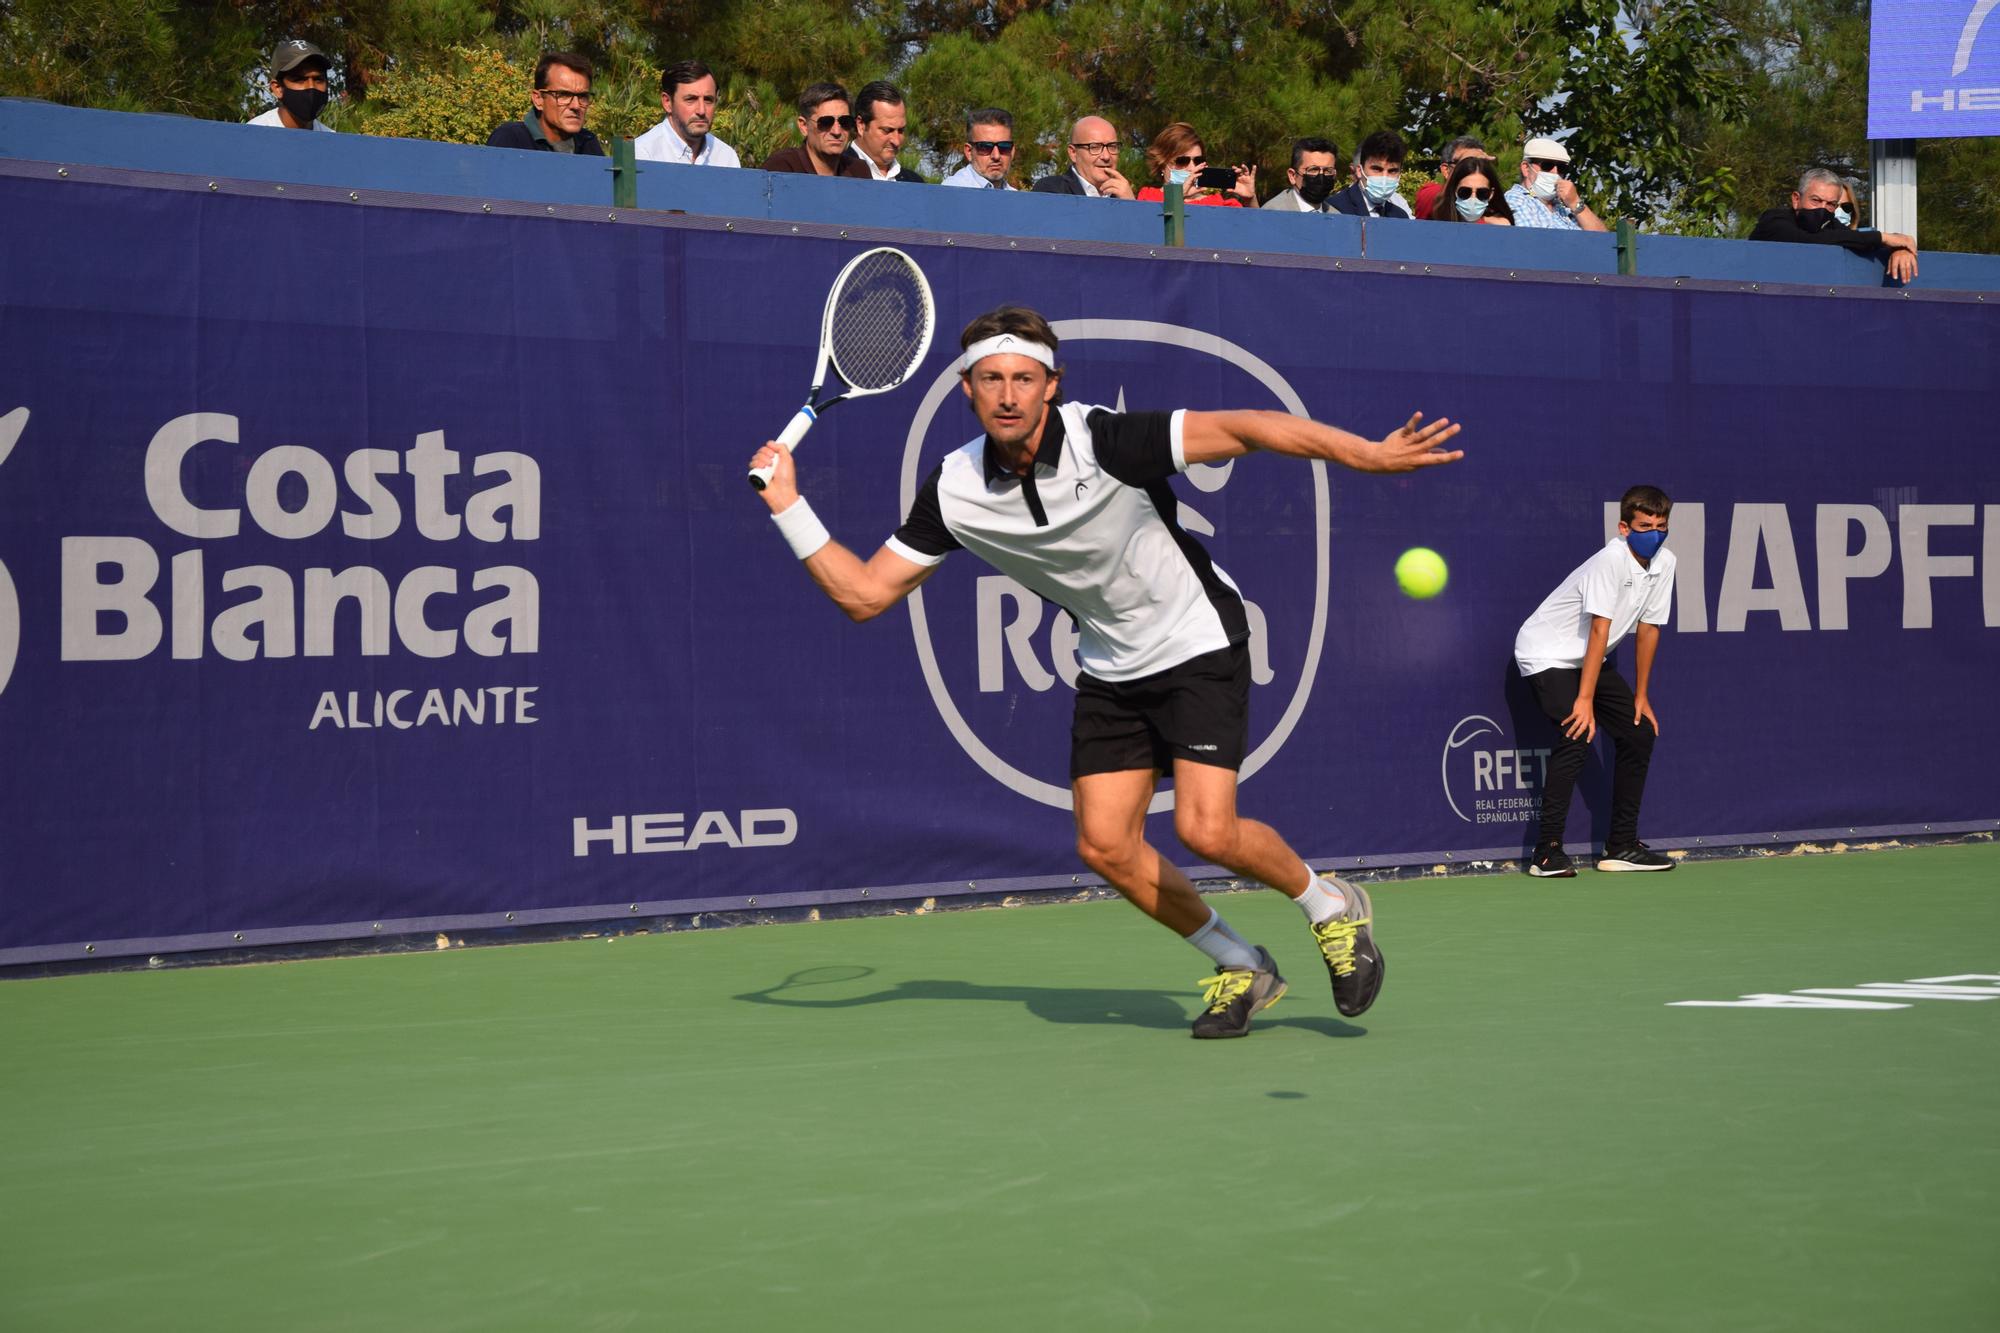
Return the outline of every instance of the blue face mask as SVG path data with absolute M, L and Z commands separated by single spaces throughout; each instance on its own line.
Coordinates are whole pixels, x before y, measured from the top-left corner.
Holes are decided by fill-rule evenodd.
M 1185 186 L 1191 176 L 1191 172 L 1184 169 L 1170 169 L 1167 179 L 1169 184 Z
M 1655 556 L 1669 536 L 1667 530 L 1653 530 L 1642 532 L 1630 532 L 1627 538 L 1628 548 L 1639 558 L 1649 560 Z
M 1488 201 L 1475 198 L 1463 198 L 1455 200 L 1455 206 L 1461 218 L 1468 222 L 1475 222 L 1483 218 L 1489 208 Z
M 1397 193 L 1400 183 L 1400 176 L 1365 176 L 1365 190 L 1369 200 L 1378 203 L 1385 201 Z
M 1834 211 L 1833 218 L 1838 225 L 1847 226 L 1852 220 L 1852 215 L 1849 210 L 1844 207 L 1839 207 Z

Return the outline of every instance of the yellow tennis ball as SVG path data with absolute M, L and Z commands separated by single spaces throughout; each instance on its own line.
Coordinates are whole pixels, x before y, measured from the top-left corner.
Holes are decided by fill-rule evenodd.
M 1414 599 L 1429 599 L 1444 590 L 1448 580 L 1448 570 L 1444 560 L 1436 551 L 1423 547 L 1406 550 L 1396 562 L 1394 569 L 1396 579 L 1403 593 Z

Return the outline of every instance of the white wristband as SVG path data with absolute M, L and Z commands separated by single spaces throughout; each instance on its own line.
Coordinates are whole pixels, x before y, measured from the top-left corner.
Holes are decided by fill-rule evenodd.
M 772 516 L 772 520 L 798 559 L 805 560 L 833 540 L 829 532 L 813 511 L 806 499 L 801 496 L 791 505 Z

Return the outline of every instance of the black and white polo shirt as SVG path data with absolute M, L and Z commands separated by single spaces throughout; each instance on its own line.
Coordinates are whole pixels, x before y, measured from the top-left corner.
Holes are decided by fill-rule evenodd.
M 1102 407 L 1067 403 L 1051 409 L 1029 477 L 1009 472 L 983 435 L 947 456 L 924 483 L 905 522 L 886 544 L 899 555 L 920 565 L 937 565 L 951 550 L 966 549 L 1073 616 L 1078 628 L 1083 669 L 1101 680 L 1122 681 L 1147 676 L 1250 637 L 1239 589 L 1177 521 L 1177 501 L 1167 479 L 1186 468 L 1182 438 L 1183 412 L 1118 414 Z

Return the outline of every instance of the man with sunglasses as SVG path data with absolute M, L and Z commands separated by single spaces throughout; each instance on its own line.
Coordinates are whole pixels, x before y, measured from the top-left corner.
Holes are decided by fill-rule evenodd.
M 519 121 L 510 121 L 495 128 L 487 141 L 490 146 L 595 156 L 606 155 L 597 137 L 584 126 L 592 99 L 593 66 L 587 58 L 572 52 L 545 53 L 535 67 L 530 111 Z
M 1505 199 L 1513 213 L 1515 225 L 1533 228 L 1606 232 L 1610 226 L 1582 199 L 1574 182 L 1570 155 L 1565 147 L 1554 139 L 1538 137 L 1526 142 L 1520 169 L 1522 181 L 1506 192 Z
M 1286 175 L 1291 187 L 1262 204 L 1263 209 L 1330 214 L 1338 211 L 1332 205 L 1331 198 L 1339 178 L 1339 150 L 1333 141 L 1318 137 L 1306 137 L 1294 141 L 1291 157 L 1292 164 Z
M 985 108 L 968 112 L 966 120 L 966 138 L 962 146 L 968 164 L 945 179 L 943 185 L 965 188 L 1016 189 L 1007 179 L 1014 161 L 1015 146 L 1012 114 L 999 108 Z
M 797 103 L 797 127 L 804 141 L 799 145 L 773 152 L 761 166 L 767 172 L 846 177 L 865 180 L 873 179 L 866 163 L 848 151 L 857 124 L 846 89 L 836 82 L 814 83 L 802 91 Z
M 1113 124 L 1100 116 L 1087 116 L 1078 120 L 1071 131 L 1067 147 L 1070 170 L 1038 179 L 1031 188 L 1034 192 L 1132 200 L 1134 195 L 1133 187 L 1117 168 L 1121 142 Z

